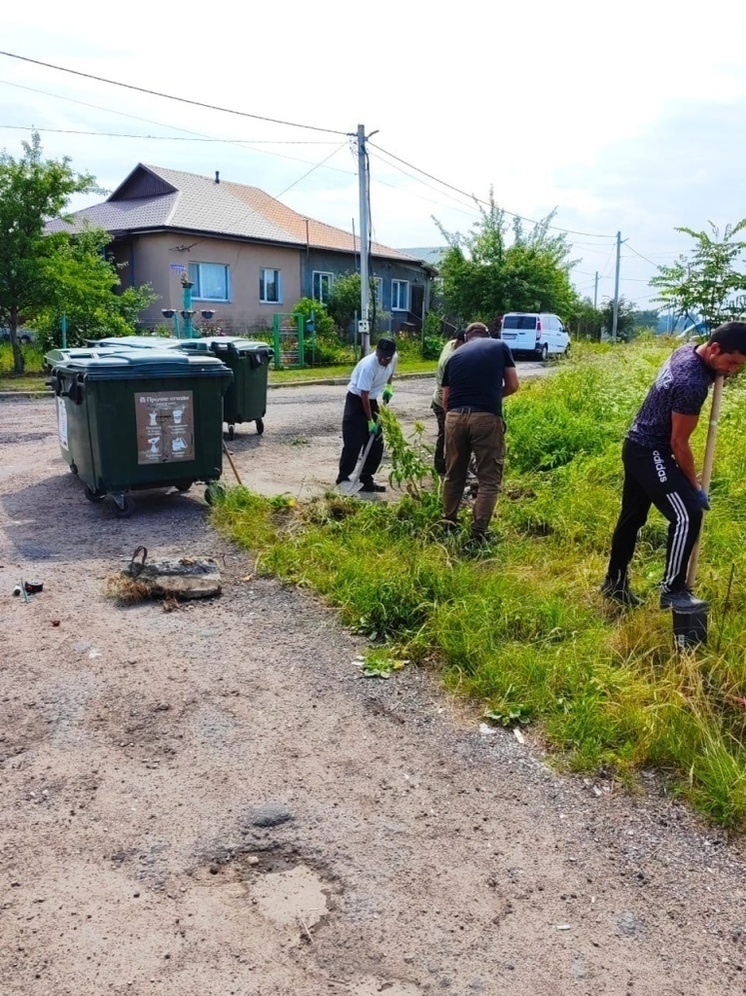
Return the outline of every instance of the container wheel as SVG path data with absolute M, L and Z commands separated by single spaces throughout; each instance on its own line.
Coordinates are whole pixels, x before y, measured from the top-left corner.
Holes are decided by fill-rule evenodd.
M 176 490 L 181 493 L 186 492 L 192 487 L 193 482 L 181 481 L 183 482 L 178 482 L 173 485 Z
M 106 495 L 92 488 L 86 483 L 84 489 L 85 496 L 91 503 L 100 503 Z
M 71 473 L 75 474 L 73 475 L 78 475 L 78 468 L 74 461 L 72 462 L 69 467 Z
M 120 518 L 126 518 L 132 515 L 135 509 L 135 503 L 133 499 L 127 495 L 124 495 L 121 507 L 115 500 L 114 507 L 115 515 Z
M 264 430 L 264 420 L 260 418 L 256 420 L 256 429 L 258 434 L 263 434 Z
M 204 496 L 208 505 L 213 505 L 221 498 L 225 496 L 225 490 L 218 482 L 211 482 L 206 488 Z

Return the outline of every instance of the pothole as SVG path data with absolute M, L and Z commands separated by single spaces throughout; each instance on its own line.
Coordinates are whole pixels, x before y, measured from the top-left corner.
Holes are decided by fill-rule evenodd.
M 313 942 L 312 929 L 333 912 L 335 894 L 340 893 L 340 886 L 333 875 L 329 877 L 322 863 L 312 855 L 303 855 L 295 846 L 274 844 L 257 846 L 241 845 L 238 849 L 214 846 L 202 855 L 203 863 L 189 873 L 194 883 L 219 889 L 227 902 L 242 905 L 276 927 L 295 936 L 299 942 Z
M 266 918 L 279 925 L 297 924 L 307 932 L 328 912 L 327 899 L 322 889 L 322 881 L 308 866 L 299 865 L 289 870 L 266 874 L 257 879 L 252 886 L 250 893 L 259 913 Z

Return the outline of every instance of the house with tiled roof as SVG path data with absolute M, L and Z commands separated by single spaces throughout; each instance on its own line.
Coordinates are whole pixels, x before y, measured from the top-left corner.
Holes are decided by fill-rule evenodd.
M 68 223 L 56 219 L 47 227 L 51 230 L 90 223 L 108 231 L 113 239 L 108 251 L 119 268 L 123 286 L 151 283 L 159 298 L 142 317 L 144 325 L 163 322 L 162 311 L 182 307 L 182 280 L 191 280 L 194 310 L 215 312 L 215 319 L 227 331 L 243 332 L 270 327 L 275 313 L 290 313 L 301 296 L 325 300 L 336 276 L 359 271 L 360 239 L 349 232 L 297 213 L 258 188 L 222 180 L 218 172 L 212 178 L 140 163 L 105 201 L 74 213 Z M 422 325 L 428 285 L 434 271 L 427 263 L 401 251 L 372 242 L 369 271 L 375 283 L 378 311 L 391 314 L 391 330 Z

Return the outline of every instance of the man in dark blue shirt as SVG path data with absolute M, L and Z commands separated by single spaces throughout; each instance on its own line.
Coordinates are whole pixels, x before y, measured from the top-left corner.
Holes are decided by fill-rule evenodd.
M 465 343 L 449 357 L 443 372 L 443 407 L 446 411 L 445 426 L 445 453 L 446 473 L 443 492 L 445 520 L 455 524 L 464 489 L 471 454 L 474 458 L 478 488 L 472 511 L 472 537 L 478 542 L 484 542 L 501 487 L 505 449 L 502 398 L 516 392 L 519 386 L 515 364 L 509 347 L 503 341 L 491 339 L 486 324 L 472 323 L 465 329 Z
M 633 555 L 639 530 L 645 524 L 651 504 L 655 505 L 669 522 L 665 572 L 661 583 L 660 606 L 682 612 L 691 612 L 707 608 L 707 602 L 695 597 L 686 585 L 688 561 L 700 531 L 703 511 L 710 509 L 709 500 L 698 479 L 690 441 L 711 384 L 717 376 L 736 373 L 746 362 L 746 323 L 729 321 L 714 331 L 707 342 L 697 346 L 689 344 L 678 348 L 664 364 L 631 426 L 623 445 L 622 456 L 625 474 L 620 516 L 613 536 L 608 572 L 600 589 L 607 597 L 628 607 L 638 606 L 643 601 L 630 590 L 627 571 Z

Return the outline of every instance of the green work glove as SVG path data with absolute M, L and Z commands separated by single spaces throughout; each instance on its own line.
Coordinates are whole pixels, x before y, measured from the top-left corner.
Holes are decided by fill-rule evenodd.
M 382 395 L 383 402 L 387 404 L 393 396 L 394 390 L 393 386 L 387 383 L 383 390 Z
M 368 430 L 370 434 L 376 434 L 378 431 L 378 424 L 375 419 L 368 420 Z

